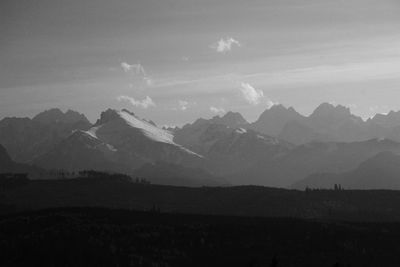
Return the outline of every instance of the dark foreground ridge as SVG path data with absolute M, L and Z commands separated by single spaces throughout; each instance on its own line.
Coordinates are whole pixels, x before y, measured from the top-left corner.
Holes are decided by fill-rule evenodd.
M 112 177 L 103 177 L 101 178 L 84 178 L 52 180 L 5 179 L 0 185 L 0 210 L 2 214 L 32 210 L 62 207 L 101 207 L 140 210 L 149 210 L 155 207 L 163 213 L 178 213 L 270 217 L 285 217 L 342 221 L 400 221 L 400 191 L 380 190 L 309 190 L 305 191 L 281 189 L 255 186 L 219 187 L 200 187 L 196 188 L 156 185 L 140 182 L 133 182 L 124 178 Z
M 246 217 L 165 214 L 155 211 L 143 212 L 98 208 L 59 208 L 11 215 L 0 217 L 0 266 L 268 266 L 328 266 L 397 266 L 400 261 L 399 251 L 400 223 L 331 223 L 293 219 L 252 218 Z

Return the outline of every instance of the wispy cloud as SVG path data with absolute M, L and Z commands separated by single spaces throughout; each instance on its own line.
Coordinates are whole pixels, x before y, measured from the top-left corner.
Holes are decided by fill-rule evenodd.
M 169 87 L 185 85 L 198 84 L 211 82 L 226 81 L 232 81 L 235 75 L 231 73 L 227 73 L 229 74 L 224 74 L 211 76 L 201 77 L 196 79 L 174 78 L 160 79 L 156 81 L 153 83 L 153 87 L 158 88 L 165 87 Z
M 217 107 L 211 106 L 210 109 L 210 111 L 217 114 L 221 114 L 226 113 L 225 109 L 221 107 Z
M 264 97 L 263 91 L 255 88 L 251 85 L 249 83 L 245 83 L 243 81 L 240 85 L 240 88 L 239 88 L 244 98 L 249 104 L 254 105 L 258 105 L 263 97 Z
M 141 75 L 146 76 L 146 72 L 144 68 L 140 63 L 134 64 L 130 64 L 126 62 L 122 62 L 121 65 L 122 69 L 126 72 L 132 72 L 136 74 L 137 75 Z
M 197 105 L 197 103 L 196 102 L 192 102 L 185 100 L 178 100 L 178 106 L 176 107 L 171 108 L 171 110 L 180 111 L 185 111 L 192 107 L 193 106 Z
M 126 62 L 122 62 L 120 65 L 124 72 L 129 73 L 131 73 L 138 77 L 148 86 L 152 86 L 154 83 L 153 79 L 146 73 L 145 69 L 142 64 L 139 63 L 135 64 L 130 64 Z
M 142 100 L 137 100 L 132 97 L 121 95 L 122 96 L 118 96 L 117 99 L 119 101 L 124 101 L 128 102 L 134 106 L 146 109 L 150 107 L 152 107 L 156 106 L 156 105 L 152 99 L 148 96 L 147 96 Z
M 241 78 L 251 79 L 255 79 L 264 84 L 272 87 L 284 85 L 295 85 L 297 88 L 299 84 L 339 83 L 350 82 L 363 82 L 368 80 L 397 79 L 400 77 L 398 70 L 400 67 L 400 61 L 397 57 L 389 60 L 378 60 L 352 63 L 327 65 L 318 65 L 310 67 L 298 68 L 277 71 L 253 73 L 244 74 Z
M 227 37 L 229 38 L 222 38 L 218 41 L 217 42 L 210 45 L 210 48 L 214 49 L 214 50 L 219 53 L 223 53 L 230 52 L 232 49 L 234 44 L 235 45 L 238 47 L 241 47 L 241 43 L 237 40 L 231 37 Z

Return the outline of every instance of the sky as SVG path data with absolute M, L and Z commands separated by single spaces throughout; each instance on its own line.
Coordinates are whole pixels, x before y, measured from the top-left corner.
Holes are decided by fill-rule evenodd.
M 352 112 L 364 118 L 394 110 L 400 110 L 400 2 L 396 0 L 145 0 L 1 0 L 0 5 L 0 118 L 8 116 L 30 116 L 49 108 L 73 109 L 86 114 L 91 121 L 95 121 L 103 110 L 110 108 L 126 108 L 161 125 L 181 125 L 201 117 L 208 118 L 231 110 L 241 112 L 248 121 L 255 121 L 260 113 L 277 103 L 293 107 L 302 114 L 309 115 L 322 101 L 350 106 Z

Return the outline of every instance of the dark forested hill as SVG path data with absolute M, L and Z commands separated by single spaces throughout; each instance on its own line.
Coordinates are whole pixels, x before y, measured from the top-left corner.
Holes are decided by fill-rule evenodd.
M 17 187 L 8 188 L 7 186 L 0 188 L 0 206 L 5 207 L 4 211 L 18 211 L 30 209 L 40 209 L 54 207 L 69 207 L 73 206 L 88 207 L 104 207 L 143 210 L 147 210 L 156 207 L 163 212 L 173 212 L 249 216 L 314 218 L 325 219 L 367 221 L 393 220 L 400 221 L 400 191 L 379 190 L 371 191 L 346 190 L 342 191 L 328 190 L 302 191 L 250 186 L 226 187 L 201 187 L 195 188 L 153 185 L 130 182 L 125 179 L 109 178 L 78 178 L 66 180 L 34 180 Z

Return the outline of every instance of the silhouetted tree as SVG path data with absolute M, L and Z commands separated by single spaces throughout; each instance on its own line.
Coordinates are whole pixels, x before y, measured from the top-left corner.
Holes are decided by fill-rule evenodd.
M 272 259 L 270 265 L 270 267 L 277 267 L 278 266 L 278 262 L 276 254 L 275 254 Z

